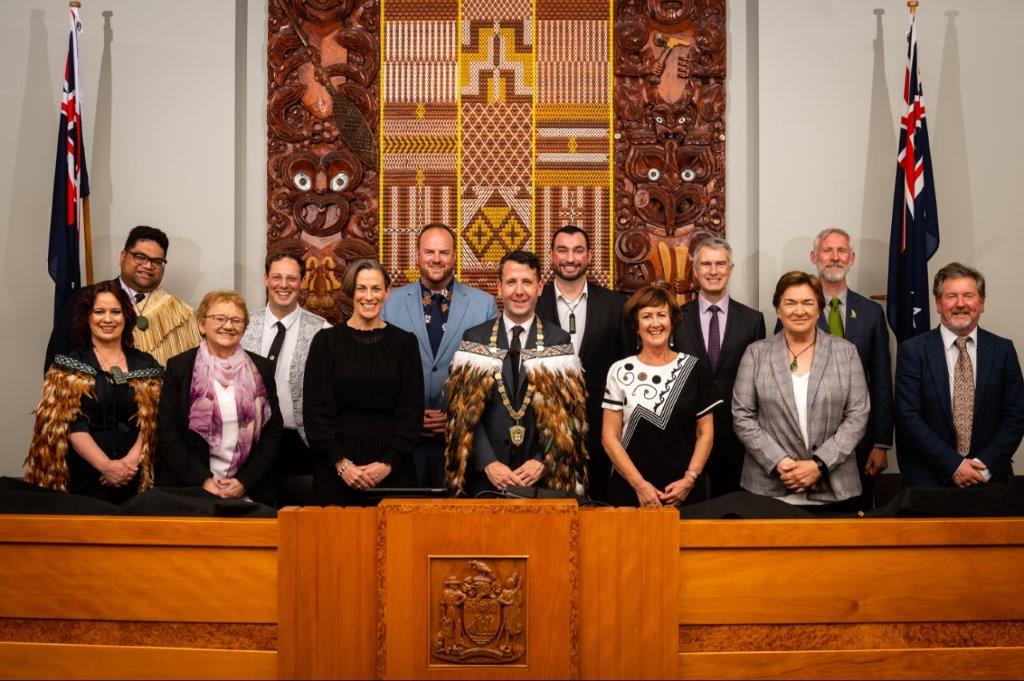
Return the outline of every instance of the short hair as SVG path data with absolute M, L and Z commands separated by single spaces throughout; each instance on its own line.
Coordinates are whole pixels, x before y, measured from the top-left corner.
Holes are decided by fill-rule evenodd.
M 814 292 L 816 301 L 820 309 L 825 309 L 825 300 L 823 290 L 819 278 L 815 275 L 800 271 L 791 271 L 782 275 L 777 283 L 773 297 L 773 307 L 778 309 L 785 291 L 792 287 L 805 285 L 810 287 Z
M 211 307 L 216 304 L 224 302 L 232 303 L 242 311 L 245 322 L 244 326 L 247 328 L 249 323 L 249 315 L 245 299 L 239 292 L 232 290 L 212 290 L 204 295 L 196 311 L 196 317 L 197 321 L 201 321 L 206 318 Z
M 820 245 L 821 241 L 830 235 L 834 234 L 838 234 L 846 238 L 852 250 L 852 238 L 848 232 L 838 227 L 828 227 L 819 232 L 816 236 L 813 243 L 813 250 L 817 251 Z
M 932 288 L 933 298 L 938 299 L 941 295 L 942 285 L 949 280 L 959 278 L 970 278 L 975 281 L 981 298 L 985 300 L 986 292 L 985 277 L 976 269 L 958 262 L 953 262 L 944 266 L 934 275 Z
M 589 251 L 590 247 L 590 235 L 579 226 L 571 224 L 566 224 L 555 231 L 552 236 L 551 241 L 551 248 L 554 248 L 556 238 L 562 234 L 571 235 L 578 234 L 582 234 L 584 238 L 586 247 Z
M 497 271 L 499 282 L 503 277 L 503 269 L 505 264 L 510 261 L 527 266 L 534 270 L 539 281 L 541 274 L 541 266 L 540 259 L 535 253 L 521 249 L 517 249 L 505 253 L 500 260 L 498 266 Z
M 345 273 L 342 284 L 342 290 L 350 299 L 354 296 L 357 275 L 364 270 L 370 270 L 380 272 L 383 277 L 385 288 L 390 288 L 391 284 L 391 278 L 389 274 L 378 260 L 371 258 L 365 258 L 353 262 L 348 267 Z
M 305 278 L 307 270 L 305 260 L 298 254 L 289 250 L 281 250 L 276 252 L 268 254 L 265 260 L 265 275 L 269 275 L 271 267 L 277 261 L 285 259 L 292 259 L 298 264 L 300 272 L 300 278 Z
M 74 309 L 73 324 L 74 338 L 77 345 L 83 347 L 91 345 L 91 331 L 89 323 L 89 318 L 94 307 L 96 298 L 102 293 L 108 293 L 114 295 L 121 307 L 124 320 L 124 327 L 122 331 L 121 342 L 122 351 L 135 347 L 133 333 L 138 319 L 131 299 L 116 279 L 86 287 L 78 298 Z
M 710 237 L 699 240 L 693 248 L 692 252 L 691 261 L 695 268 L 699 259 L 700 251 L 705 248 L 718 249 L 725 250 L 728 254 L 729 263 L 732 263 L 733 249 L 727 240 L 721 237 Z
M 638 317 L 640 310 L 646 307 L 660 308 L 667 306 L 669 310 L 670 322 L 673 329 L 680 323 L 682 315 L 681 309 L 674 295 L 665 284 L 651 284 L 643 287 L 632 294 L 626 302 L 623 308 L 623 316 L 629 323 L 634 332 L 638 331 Z
M 166 234 L 161 230 L 153 227 L 142 225 L 132 228 L 127 237 L 123 250 L 128 252 L 139 240 L 150 240 L 155 242 L 163 249 L 166 258 L 169 247 L 169 240 Z
M 455 232 L 451 227 L 443 223 L 436 222 L 434 223 L 429 223 L 422 227 L 419 232 L 417 238 L 417 249 L 421 248 L 423 236 L 429 231 L 434 230 L 443 230 L 452 238 L 453 247 L 455 246 L 457 239 Z

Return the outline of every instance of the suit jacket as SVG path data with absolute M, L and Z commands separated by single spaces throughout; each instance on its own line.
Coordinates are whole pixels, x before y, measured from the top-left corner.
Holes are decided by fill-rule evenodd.
M 727 404 L 731 403 L 733 388 L 740 363 L 748 346 L 752 343 L 766 338 L 765 318 L 761 312 L 730 298 L 726 325 L 722 333 L 718 367 L 712 367 L 713 380 L 718 393 Z M 711 367 L 701 327 L 699 303 L 696 299 L 682 306 L 682 321 L 673 331 L 673 338 L 676 349 L 704 360 Z M 737 464 L 742 463 L 744 456 L 744 447 L 734 433 L 732 411 L 728 408 L 714 409 L 714 443 L 711 456 L 715 458 L 723 458 Z
M 952 476 L 964 459 L 956 452 L 956 435 L 953 423 L 949 376 L 941 334 L 937 328 L 899 344 L 897 357 L 896 384 L 897 431 L 899 435 L 898 460 L 904 483 L 908 486 L 939 486 L 952 484 Z M 1013 342 L 979 328 L 976 347 L 977 366 L 970 456 L 982 460 L 996 481 L 1006 480 L 1012 475 L 1011 460 L 1024 435 L 1024 382 Z
M 199 486 L 211 476 L 209 445 L 199 434 L 189 428 L 190 392 L 193 372 L 198 352 L 197 347 L 175 356 L 168 361 L 157 417 L 157 454 L 155 462 L 155 485 L 169 487 L 186 487 Z M 253 361 L 265 384 L 272 411 L 269 419 L 262 427 L 259 439 L 253 443 L 248 457 L 235 476 L 245 487 L 247 496 L 262 503 L 272 504 L 276 485 L 271 475 L 274 460 L 282 433 L 282 421 L 278 403 L 273 369 L 269 361 L 249 351 L 248 356 Z
M 805 445 L 799 424 L 784 333 L 749 345 L 740 364 L 734 386 L 732 407 L 735 431 L 746 450 L 740 484 L 749 491 L 769 496 L 785 496 L 790 493 L 777 475 L 776 466 L 786 455 L 801 461 L 816 457 L 827 465 L 830 474 L 817 482 L 807 493 L 808 499 L 830 503 L 860 495 L 861 487 L 854 451 L 867 426 L 870 407 L 867 385 L 853 343 L 825 334 L 819 334 L 808 385 L 808 431 L 810 446 Z
M 303 401 L 305 369 L 311 343 L 316 334 L 323 329 L 327 319 L 299 307 L 299 318 L 295 323 L 299 325 L 294 352 L 292 356 L 287 391 L 283 398 L 291 400 L 296 428 L 302 440 L 308 444 L 304 426 Z M 251 315 L 249 324 L 241 341 L 242 347 L 249 352 L 259 356 L 263 345 L 263 338 L 267 308 L 262 307 Z M 283 395 L 278 395 L 279 401 Z
M 436 357 L 432 351 L 424 319 L 423 307 L 419 281 L 393 290 L 383 306 L 382 318 L 387 322 L 413 334 L 417 337 L 422 366 L 425 397 L 424 404 L 427 409 L 447 409 L 447 403 L 443 388 L 448 376 L 453 357 L 466 330 L 496 317 L 498 312 L 494 297 L 474 288 L 454 281 L 447 323 Z
M 593 458 L 594 453 L 603 450 L 600 444 L 603 414 L 602 403 L 608 371 L 613 363 L 631 354 L 630 334 L 621 314 L 627 297 L 592 282 L 588 282 L 588 296 L 584 331 L 578 354 L 584 370 L 585 385 L 587 389 L 588 449 Z M 549 281 L 544 287 L 537 304 L 536 313 L 546 322 L 559 326 L 559 322 L 554 281 Z
M 503 403 L 496 383 L 486 401 L 480 420 L 475 428 L 473 441 L 475 469 L 473 475 L 467 477 L 467 490 L 472 494 L 491 487 L 483 471 L 488 464 L 499 461 L 515 469 L 530 458 L 542 460 L 544 453 L 538 447 L 534 407 L 532 403 L 527 409 L 521 422 L 526 431 L 523 443 L 515 452 L 510 442 L 509 429 L 514 423 Z M 513 408 L 520 406 L 527 389 L 525 370 L 520 370 L 517 383 L 513 385 L 511 358 L 506 354 L 502 368 L 502 379 Z M 569 334 L 556 325 L 542 320 L 545 347 L 572 342 Z M 489 321 L 471 328 L 465 332 L 463 340 L 489 345 L 493 321 Z M 498 348 L 508 349 L 507 335 L 503 319 L 499 319 L 499 327 L 496 341 Z M 536 348 L 536 326 L 531 324 L 523 348 Z

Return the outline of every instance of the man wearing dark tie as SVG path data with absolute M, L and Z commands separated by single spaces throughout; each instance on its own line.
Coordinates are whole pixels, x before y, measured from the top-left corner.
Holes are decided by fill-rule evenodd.
M 942 268 L 934 275 L 932 291 L 940 321 L 940 327 L 902 342 L 898 349 L 896 376 L 896 407 L 899 444 L 897 455 L 905 486 L 956 486 L 962 488 L 986 483 L 1007 481 L 1012 475 L 1012 457 L 1024 436 L 1024 384 L 1020 364 L 1012 341 L 979 328 L 978 323 L 985 308 L 985 279 L 976 269 L 954 262 Z
M 880 305 L 849 289 L 847 276 L 856 259 L 850 236 L 846 231 L 834 227 L 823 230 L 816 236 L 810 257 L 818 272 L 827 305 L 818 320 L 819 328 L 854 343 L 863 366 L 870 396 L 870 414 L 867 431 L 856 449 L 856 453 L 862 488 L 859 505 L 862 511 L 873 507 L 875 477 L 888 467 L 887 450 L 892 446 L 892 397 L 891 360 L 888 331 L 883 311 Z
M 715 237 L 700 241 L 694 248 L 692 259 L 695 278 L 700 287 L 697 298 L 682 306 L 682 322 L 673 331 L 673 341 L 676 349 L 703 359 L 710 365 L 718 394 L 730 405 L 739 363 L 748 345 L 767 336 L 763 314 L 731 298 L 728 293 L 728 283 L 734 268 L 731 245 L 724 239 Z M 714 413 L 714 443 L 707 467 L 712 497 L 740 490 L 740 478 L 745 451 L 734 431 L 732 409 L 717 409 Z
M 589 469 L 589 497 L 599 501 L 606 500 L 608 482 L 611 472 L 611 465 L 601 443 L 602 415 L 602 402 L 608 370 L 611 364 L 628 354 L 627 325 L 623 322 L 622 311 L 626 297 L 586 279 L 591 260 L 589 235 L 577 225 L 566 225 L 557 230 L 553 236 L 551 253 L 553 277 L 544 287 L 537 305 L 537 313 L 543 320 L 559 326 L 570 335 L 575 353 L 580 359 L 584 370 L 588 396 L 587 402 Z

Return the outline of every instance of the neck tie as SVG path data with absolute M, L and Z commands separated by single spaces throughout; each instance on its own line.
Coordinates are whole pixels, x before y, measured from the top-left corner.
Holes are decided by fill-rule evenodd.
M 518 391 L 521 351 L 521 343 L 520 336 L 523 331 L 523 327 L 517 325 L 512 328 L 512 338 L 509 348 L 509 354 L 511 363 L 513 382 L 512 390 L 514 397 L 518 398 Z
M 716 370 L 720 357 L 721 341 L 719 321 L 718 315 L 721 310 L 717 305 L 711 305 L 708 309 L 711 315 L 708 328 L 707 349 L 709 360 L 712 370 Z
M 832 298 L 829 305 L 830 309 L 828 316 L 828 325 L 830 334 L 840 338 L 844 338 L 844 329 L 842 316 L 839 310 L 841 302 L 838 298 Z
M 139 292 L 135 294 L 134 299 L 136 304 L 141 303 L 145 297 L 144 293 Z
M 433 293 L 430 298 L 429 311 L 430 322 L 427 326 L 428 338 L 432 351 L 432 355 L 436 356 L 443 336 L 444 327 L 443 313 L 441 307 L 444 300 L 444 294 L 440 293 Z
M 285 338 L 286 329 L 283 323 L 279 321 L 274 324 L 277 330 L 276 334 L 272 343 L 267 357 L 273 366 L 275 366 Z
M 968 456 L 970 452 L 971 436 L 972 432 L 975 389 L 972 363 L 967 350 L 967 338 L 958 337 L 955 342 L 959 353 L 954 368 L 953 406 L 953 417 L 957 443 L 957 452 L 963 456 Z

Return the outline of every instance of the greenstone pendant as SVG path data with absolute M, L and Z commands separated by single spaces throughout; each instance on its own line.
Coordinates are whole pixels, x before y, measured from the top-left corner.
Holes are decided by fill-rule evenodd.
M 141 331 L 146 331 L 149 327 L 149 322 L 147 318 L 143 315 L 139 315 L 136 324 L 137 328 Z

